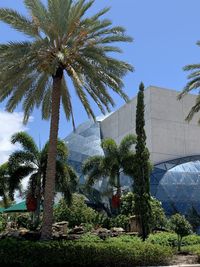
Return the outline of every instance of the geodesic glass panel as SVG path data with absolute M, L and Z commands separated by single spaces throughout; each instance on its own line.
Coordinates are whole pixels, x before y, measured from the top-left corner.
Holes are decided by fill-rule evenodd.
M 100 124 L 97 122 L 88 121 L 84 123 L 77 127 L 76 131 L 67 136 L 64 140 L 69 151 L 69 161 L 68 159 L 69 164 L 73 167 L 79 176 L 80 178 L 80 183 L 83 184 L 85 180 L 84 176 L 82 174 L 82 165 L 85 160 L 89 157 L 97 155 L 103 155 L 103 151 L 101 147 Z
M 156 165 L 152 173 L 151 184 L 151 192 L 155 197 L 161 201 L 166 213 L 170 214 L 175 212 L 179 212 L 183 214 L 187 214 L 193 206 L 199 214 L 200 208 L 200 156 L 194 156 L 193 158 L 192 156 L 179 159 Z M 164 171 L 165 167 L 167 169 Z M 157 184 L 155 183 L 157 179 Z

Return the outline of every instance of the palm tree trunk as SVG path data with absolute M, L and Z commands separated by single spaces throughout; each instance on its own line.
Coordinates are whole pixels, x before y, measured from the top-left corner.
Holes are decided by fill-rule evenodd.
M 120 171 L 117 175 L 117 193 L 119 198 L 121 198 L 121 190 L 120 175 Z M 119 216 L 120 212 L 120 203 L 119 201 L 119 205 L 117 211 Z
M 36 230 L 39 224 L 40 220 L 40 214 L 41 198 L 41 173 L 38 173 L 37 182 L 36 194 L 37 198 L 37 207 L 35 212 L 34 213 L 34 218 L 33 225 L 35 230 Z
M 52 233 L 53 213 L 53 209 L 55 190 L 55 183 L 56 165 L 57 143 L 59 120 L 60 101 L 61 95 L 61 86 L 63 74 L 63 68 L 58 68 L 56 73 L 53 77 L 52 103 L 51 123 L 50 128 L 49 146 L 48 151 L 47 167 L 46 174 L 46 179 L 44 193 L 44 204 L 43 219 L 41 237 L 42 240 L 47 240 L 51 238 Z

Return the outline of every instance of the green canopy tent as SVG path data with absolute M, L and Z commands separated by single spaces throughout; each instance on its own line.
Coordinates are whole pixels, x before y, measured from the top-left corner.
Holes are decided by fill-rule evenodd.
M 4 209 L 3 213 L 4 211 L 4 213 L 15 212 L 27 212 L 26 202 L 24 201 L 21 202 L 16 204 L 15 204 L 6 209 Z
M 6 208 L 0 208 L 0 213 L 3 213 L 5 209 Z
M 15 204 L 6 209 L 4 209 L 3 213 L 4 211 L 4 213 L 17 212 L 28 212 L 26 204 L 26 201 L 22 201 L 22 202 Z M 41 206 L 40 208 L 41 212 L 43 209 Z

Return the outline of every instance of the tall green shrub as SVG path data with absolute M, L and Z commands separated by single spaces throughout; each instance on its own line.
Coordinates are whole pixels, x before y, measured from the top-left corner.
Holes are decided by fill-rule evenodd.
M 136 120 L 136 133 L 137 137 L 136 146 L 136 152 L 133 171 L 134 181 L 135 205 L 135 212 L 139 219 L 141 225 L 142 231 L 142 237 L 144 241 L 150 233 L 151 219 L 152 215 L 150 201 L 150 181 L 149 176 L 150 178 L 151 165 L 149 159 L 150 154 L 146 146 L 146 135 L 144 127 L 145 126 L 144 111 L 145 113 L 144 96 L 144 86 L 142 82 L 139 87 L 139 91 L 137 97 Z

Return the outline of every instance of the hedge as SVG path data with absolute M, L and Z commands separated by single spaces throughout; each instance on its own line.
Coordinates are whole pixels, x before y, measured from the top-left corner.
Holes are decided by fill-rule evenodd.
M 125 266 L 127 267 L 138 266 L 167 265 L 172 257 L 172 253 L 171 248 L 152 244 L 145 242 L 138 242 L 137 246 L 136 243 L 119 241 L 117 242 L 97 241 L 93 242 L 79 241 L 55 241 L 43 242 L 21 241 L 13 239 L 5 239 L 0 241 L 0 266 L 20 266 L 24 267 L 49 266 L 65 266 L 72 267 L 76 266 L 99 267 L 120 267 Z
M 147 241 L 153 244 L 158 244 L 164 246 L 176 247 L 177 245 L 177 234 L 168 232 L 160 232 L 162 233 L 150 234 L 150 235 Z M 182 242 L 182 246 L 188 246 L 193 245 L 200 244 L 200 236 L 193 234 L 185 237 L 183 237 Z

